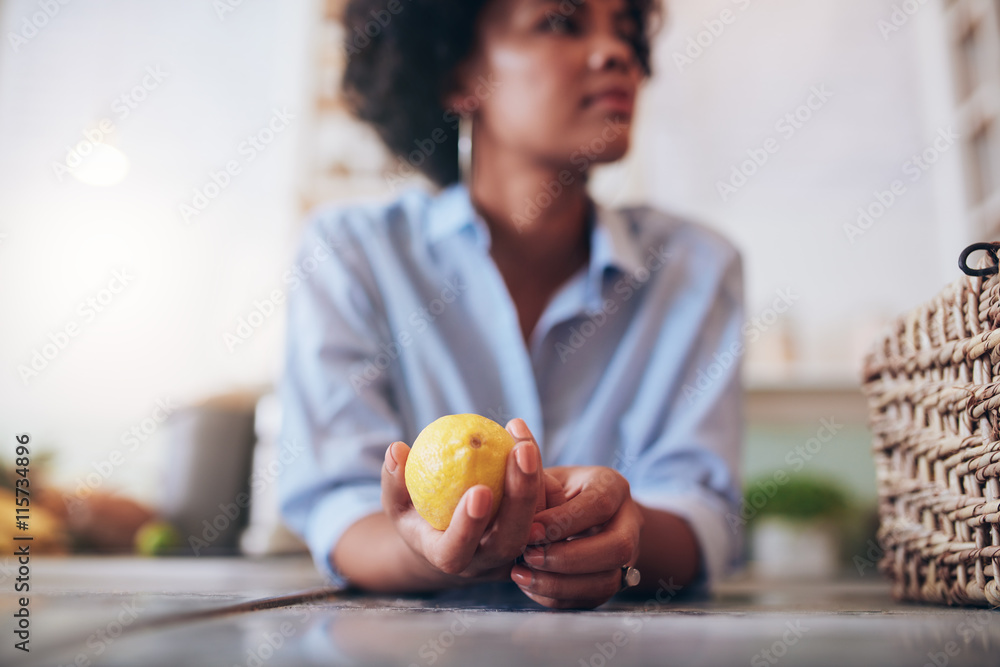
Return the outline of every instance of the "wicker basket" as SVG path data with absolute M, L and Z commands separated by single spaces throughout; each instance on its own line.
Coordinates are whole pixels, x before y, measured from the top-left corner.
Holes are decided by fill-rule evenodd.
M 964 252 L 960 264 L 967 273 L 931 300 L 901 317 L 881 335 L 864 362 L 864 390 L 868 398 L 879 495 L 879 547 L 882 554 L 879 569 L 892 580 L 895 598 L 957 605 L 1000 606 L 1000 354 L 1000 278 L 996 274 L 998 244 L 977 244 Z M 975 270 L 966 266 L 970 250 L 986 249 L 993 263 L 984 259 Z

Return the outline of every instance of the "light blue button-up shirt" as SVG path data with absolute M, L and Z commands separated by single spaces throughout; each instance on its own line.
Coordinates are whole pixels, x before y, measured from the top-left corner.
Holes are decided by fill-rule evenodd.
M 317 210 L 306 229 L 296 263 L 297 277 L 289 288 L 286 369 L 281 385 L 283 462 L 279 493 L 286 523 L 305 538 L 318 568 L 336 585 L 347 585 L 329 557 L 345 529 L 366 515 L 380 511 L 380 470 L 387 445 L 399 439 L 411 445 L 423 426 L 446 414 L 479 413 L 503 424 L 513 416 L 524 419 L 539 443 L 544 465 L 601 465 L 615 468 L 629 480 L 633 498 L 644 506 L 670 511 L 687 519 L 699 539 L 706 582 L 714 581 L 740 559 L 739 472 L 743 420 L 740 376 L 743 317 L 742 267 L 739 253 L 720 234 L 645 206 L 612 211 L 597 205 L 590 226 L 590 263 L 565 282 L 548 303 L 526 346 L 513 301 L 491 256 L 489 228 L 471 205 L 466 187 L 456 183 L 434 194 L 413 187 L 391 203 L 365 203 Z

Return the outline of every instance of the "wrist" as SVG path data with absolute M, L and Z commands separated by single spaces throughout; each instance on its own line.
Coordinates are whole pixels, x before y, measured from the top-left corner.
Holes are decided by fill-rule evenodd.
M 687 520 L 672 512 L 647 507 L 636 502 L 635 504 L 643 518 L 640 534 L 640 553 L 636 565 L 642 573 L 643 579 L 640 584 L 641 588 L 653 586 L 661 579 L 683 587 L 693 582 L 700 574 L 702 565 L 701 547 L 695 534 Z

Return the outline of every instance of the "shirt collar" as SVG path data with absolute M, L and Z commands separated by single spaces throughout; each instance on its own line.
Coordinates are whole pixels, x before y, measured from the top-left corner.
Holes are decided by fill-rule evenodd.
M 634 276 L 643 266 L 642 255 L 633 221 L 628 218 L 622 211 L 607 208 L 595 201 L 595 213 L 598 223 L 593 227 L 591 235 L 591 253 L 590 268 L 592 275 L 596 272 L 602 273 L 609 269 Z
M 599 280 L 609 270 L 635 275 L 643 266 L 641 249 L 637 242 L 633 223 L 622 211 L 607 208 L 595 201 L 593 214 L 597 219 L 591 218 L 591 257 L 588 271 L 592 279 Z M 488 252 L 490 245 L 490 232 L 486 223 L 472 205 L 466 186 L 459 181 L 442 189 L 435 198 L 432 212 L 427 223 L 428 240 L 432 243 L 467 229 L 471 231 L 484 252 Z
M 490 243 L 490 233 L 486 223 L 472 205 L 467 189 L 460 181 L 446 187 L 437 194 L 433 201 L 431 213 L 427 222 L 427 236 L 430 243 L 434 243 L 446 237 L 460 232 L 465 229 L 471 229 L 483 250 L 488 251 Z

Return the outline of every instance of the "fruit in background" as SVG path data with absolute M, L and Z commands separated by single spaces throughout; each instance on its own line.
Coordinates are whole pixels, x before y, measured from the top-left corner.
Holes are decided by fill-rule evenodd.
M 155 518 L 155 512 L 136 501 L 101 491 L 78 487 L 75 492 L 48 484 L 46 473 L 52 458 L 52 453 L 40 452 L 33 458 L 30 501 L 26 531 L 17 530 L 13 517 L 9 524 L 0 523 L 0 541 L 6 542 L 16 534 L 32 536 L 32 553 L 96 552 L 101 553 L 133 553 L 135 532 L 145 523 Z M 16 497 L 24 498 L 23 493 L 15 495 L 18 483 L 24 478 L 0 461 L 0 502 L 12 508 Z
M 27 528 L 23 530 L 17 528 L 13 509 L 16 505 L 16 497 L 22 497 L 5 488 L 0 488 L 0 507 L 9 508 L 11 516 L 0 522 L 0 541 L 5 545 L 15 544 L 13 537 L 31 536 L 30 549 L 32 554 L 57 554 L 66 553 L 69 541 L 65 524 L 57 515 L 38 503 L 29 505 L 30 510 L 25 521 Z M 29 544 L 27 541 L 20 544 Z
M 435 529 L 444 530 L 449 526 L 456 507 L 465 491 L 478 484 L 484 484 L 492 490 L 493 502 L 489 517 L 493 518 L 498 510 L 503 493 L 508 455 L 515 445 L 514 439 L 502 426 L 491 420 L 475 414 L 459 414 L 441 417 L 424 428 L 414 442 L 405 465 L 404 480 L 415 509 Z
M 136 533 L 134 542 L 136 553 L 147 556 L 155 556 L 174 551 L 182 546 L 182 537 L 175 527 L 168 522 L 160 520 L 153 520 L 143 524 Z
M 142 525 L 156 518 L 155 512 L 147 507 L 129 498 L 99 491 L 95 491 L 85 498 L 63 494 L 64 505 L 63 509 L 71 534 L 75 539 L 77 551 L 104 553 L 133 553 L 136 533 Z

